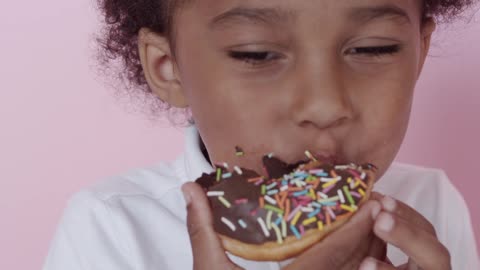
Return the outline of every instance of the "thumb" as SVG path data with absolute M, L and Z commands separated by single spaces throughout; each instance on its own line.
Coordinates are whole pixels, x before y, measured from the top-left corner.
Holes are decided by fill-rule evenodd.
M 352 266 L 352 268 L 361 262 L 363 258 L 367 255 L 369 245 L 368 241 L 373 230 L 374 218 L 380 211 L 380 203 L 373 201 L 367 201 L 349 221 L 340 228 L 331 233 L 324 239 L 299 256 L 293 263 L 289 265 L 286 269 L 344 269 L 344 267 Z
M 182 189 L 187 205 L 187 225 L 191 243 L 194 261 L 194 270 L 213 269 L 233 269 L 232 264 L 226 255 L 219 238 L 213 228 L 213 219 L 209 204 L 205 194 L 201 187 L 195 183 L 191 182 L 183 185 Z

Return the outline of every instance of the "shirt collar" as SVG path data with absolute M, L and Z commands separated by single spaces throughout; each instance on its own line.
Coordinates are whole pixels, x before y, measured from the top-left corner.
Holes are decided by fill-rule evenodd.
M 186 127 L 185 134 L 185 165 L 186 175 L 189 181 L 193 181 L 202 175 L 202 173 L 210 173 L 215 170 L 205 157 L 202 152 L 200 147 L 201 143 L 201 139 L 197 129 L 194 125 Z

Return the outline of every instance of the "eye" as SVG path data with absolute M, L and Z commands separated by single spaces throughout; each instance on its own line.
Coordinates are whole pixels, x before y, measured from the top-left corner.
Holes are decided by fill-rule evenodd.
M 272 61 L 276 60 L 280 58 L 280 55 L 276 53 L 267 51 L 231 51 L 228 53 L 230 57 L 236 60 L 242 61 L 252 65 L 258 65 L 265 64 Z
M 392 55 L 399 52 L 401 48 L 400 45 L 390 45 L 388 46 L 368 47 L 361 47 L 353 48 L 347 51 L 346 54 L 362 55 L 371 56 L 377 56 Z

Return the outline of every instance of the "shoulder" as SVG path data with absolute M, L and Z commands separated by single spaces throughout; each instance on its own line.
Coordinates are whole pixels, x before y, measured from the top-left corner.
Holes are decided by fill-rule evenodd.
M 382 193 L 405 200 L 412 203 L 420 204 L 424 201 L 437 201 L 445 195 L 450 193 L 455 196 L 459 195 L 458 191 L 453 185 L 444 171 L 440 169 L 431 168 L 394 162 L 384 175 L 380 178 L 376 184 L 376 190 Z
M 185 218 L 185 204 L 180 188 L 184 180 L 181 169 L 183 160 L 180 158 L 171 163 L 159 163 L 149 167 L 131 170 L 123 174 L 106 178 L 73 194 L 68 201 L 57 229 L 56 235 L 51 245 L 48 259 L 46 264 L 48 269 L 58 269 L 53 266 L 67 263 L 64 258 L 71 258 L 78 261 L 78 264 L 86 265 L 85 269 L 94 269 L 86 266 L 100 262 L 106 265 L 105 269 L 133 269 L 132 263 L 142 261 L 143 248 L 151 253 L 162 254 L 157 240 L 151 243 L 150 239 L 160 239 L 168 237 L 161 228 L 169 227 L 172 234 L 183 236 L 182 231 Z M 162 265 L 163 261 L 158 258 L 157 265 Z M 145 237 L 146 232 L 149 236 Z
M 129 231 L 127 227 L 130 222 L 144 223 L 152 217 L 161 219 L 168 216 L 177 222 L 182 222 L 185 203 L 180 188 L 184 180 L 182 175 L 183 155 L 171 163 L 161 162 L 147 167 L 130 170 L 122 174 L 102 179 L 95 184 L 78 191 L 70 197 L 63 212 L 60 226 L 74 233 L 87 227 L 99 231 L 104 230 L 113 233 L 112 227 L 117 230 L 117 234 L 123 231 Z M 112 234 L 112 239 L 117 238 Z M 175 213 L 174 217 L 169 213 Z
M 133 169 L 121 174 L 102 179 L 95 184 L 84 188 L 74 194 L 68 201 L 64 215 L 68 216 L 72 213 L 77 216 L 80 213 L 84 213 L 83 218 L 93 217 L 101 215 L 104 219 L 107 215 L 112 222 L 120 218 L 141 219 L 152 214 L 156 211 L 164 211 L 176 212 L 183 207 L 184 202 L 180 187 L 185 182 L 184 161 L 184 155 L 171 162 L 160 162 L 148 167 Z
M 172 162 L 161 162 L 145 167 L 132 169 L 120 174 L 102 179 L 93 185 L 86 187 L 71 199 L 76 200 L 82 200 L 76 198 L 86 194 L 91 194 L 87 197 L 94 197 L 99 200 L 108 201 L 115 197 L 127 197 L 144 196 L 154 198 L 161 198 L 172 189 L 177 187 L 182 184 L 183 173 L 182 168 L 183 156 Z
M 440 237 L 445 236 L 450 233 L 447 222 L 447 217 L 463 218 L 463 216 L 468 215 L 468 210 L 462 196 L 450 181 L 445 172 L 441 170 L 399 163 L 394 163 L 377 183 L 375 189 L 376 191 L 390 196 L 405 203 L 413 208 L 432 223 Z
M 440 219 L 453 208 L 462 208 L 460 212 L 468 211 L 462 196 L 451 182 L 446 174 L 443 170 L 412 165 L 400 163 L 394 163 L 381 178 L 376 184 L 375 190 L 393 197 L 406 203 L 424 215 L 433 224 L 440 224 L 445 221 Z
M 78 191 L 69 198 L 67 205 L 64 211 L 64 222 L 72 221 L 71 218 L 79 217 L 100 219 L 110 218 L 119 212 L 124 212 L 131 208 L 144 206 L 153 203 L 160 205 L 162 201 L 172 193 L 178 190 L 182 183 L 182 173 L 179 165 L 182 161 L 182 156 L 173 162 L 160 162 L 151 166 L 140 168 L 130 170 L 122 174 L 101 179 L 97 183 L 86 187 Z

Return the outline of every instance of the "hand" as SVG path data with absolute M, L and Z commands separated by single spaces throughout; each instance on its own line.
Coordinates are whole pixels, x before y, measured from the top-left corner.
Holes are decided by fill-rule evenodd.
M 220 240 L 213 228 L 213 219 L 208 201 L 201 187 L 195 183 L 185 183 L 182 187 L 185 199 L 187 202 L 187 225 L 192 248 L 194 264 L 193 269 L 196 270 L 238 270 L 243 269 L 230 261 L 223 248 Z
M 376 219 L 374 229 L 375 234 L 380 238 L 402 250 L 409 258 L 407 263 L 397 268 L 379 261 L 373 258 L 366 258 L 362 264 L 359 270 L 393 270 L 397 269 L 408 270 L 451 270 L 450 255 L 447 249 L 437 239 L 435 230 L 432 224 L 424 217 L 411 207 L 402 202 L 393 199 L 389 197 L 384 197 L 380 199 L 382 206 L 382 210 Z
M 373 200 L 362 206 L 349 222 L 295 259 L 293 263 L 284 269 L 313 269 L 317 270 L 328 269 L 357 269 L 364 258 L 370 256 L 381 261 L 386 257 L 386 244 L 373 234 L 374 217 L 380 212 L 381 207 L 379 203 Z M 234 264 L 226 255 L 219 238 L 213 228 L 212 216 L 207 199 L 201 187 L 194 183 L 186 183 L 182 188 L 187 204 L 187 224 L 192 247 L 195 270 L 212 269 L 212 270 L 221 269 L 238 270 L 242 268 Z
M 327 237 L 296 258 L 292 263 L 285 268 L 285 270 L 302 269 L 307 270 L 311 269 L 320 270 L 326 269 L 347 270 L 357 270 L 363 260 L 368 256 L 383 262 L 386 258 L 386 246 L 385 242 L 374 235 L 373 232 L 374 219 L 379 214 L 381 207 L 378 201 L 374 200 L 370 200 L 364 204 L 350 220 L 340 228 L 327 236 Z

